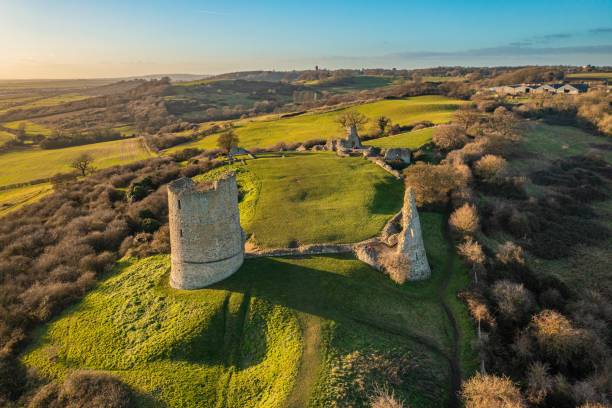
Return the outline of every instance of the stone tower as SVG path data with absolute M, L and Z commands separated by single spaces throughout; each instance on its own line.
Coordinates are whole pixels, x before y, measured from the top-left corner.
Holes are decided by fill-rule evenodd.
M 423 241 L 420 221 L 413 190 L 408 186 L 405 193 L 401 215 L 396 216 L 385 228 L 380 238 L 375 240 L 370 240 L 355 247 L 355 253 L 357 258 L 377 269 L 386 272 L 395 281 L 399 283 L 410 281 L 426 279 L 432 275 L 427 258 Z
M 168 189 L 169 220 L 171 249 L 171 268 L 170 283 L 172 287 L 180 289 L 193 289 L 205 287 L 228 277 L 238 270 L 244 260 L 244 240 L 240 222 L 238 204 L 238 190 L 234 174 L 230 174 L 209 184 L 197 185 L 189 178 L 181 178 L 169 184 Z
M 398 240 L 397 253 L 406 258 L 409 266 L 407 280 L 419 280 L 429 278 L 431 273 L 427 258 L 423 240 L 419 216 L 416 204 L 415 195 L 411 187 L 407 187 L 404 198 L 404 202 L 402 210 L 402 225 L 403 229 Z

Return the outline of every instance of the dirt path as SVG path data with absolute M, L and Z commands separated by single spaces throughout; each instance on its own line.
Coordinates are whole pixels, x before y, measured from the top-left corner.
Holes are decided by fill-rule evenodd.
M 285 403 L 285 407 L 290 408 L 299 408 L 307 406 L 308 401 L 318 377 L 320 367 L 322 358 L 320 348 L 321 337 L 320 328 L 321 319 L 316 316 L 308 314 L 299 314 L 299 320 L 303 335 L 303 349 L 299 368 L 297 374 L 295 383 L 291 392 Z
M 449 244 L 447 252 L 446 262 L 444 266 L 444 278 L 437 291 L 437 297 L 451 325 L 452 331 L 452 343 L 449 358 L 451 377 L 451 386 L 449 404 L 450 407 L 460 407 L 459 394 L 461 390 L 462 377 L 461 372 L 461 363 L 459 355 L 460 331 L 458 323 L 451 309 L 447 303 L 445 297 L 447 290 L 453 271 L 453 260 L 455 256 L 454 248 L 447 229 L 447 223 L 442 223 L 443 235 Z

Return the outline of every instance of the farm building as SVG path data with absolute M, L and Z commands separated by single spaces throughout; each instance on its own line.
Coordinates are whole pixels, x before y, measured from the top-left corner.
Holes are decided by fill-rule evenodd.
M 557 93 L 570 94 L 576 94 L 585 92 L 589 89 L 587 84 L 565 84 L 557 89 Z
M 538 85 L 528 84 L 506 85 L 490 88 L 490 90 L 500 95 L 521 95 L 533 93 L 534 94 L 551 94 L 555 93 L 568 94 L 576 94 L 586 92 L 588 89 L 588 84 L 548 84 Z

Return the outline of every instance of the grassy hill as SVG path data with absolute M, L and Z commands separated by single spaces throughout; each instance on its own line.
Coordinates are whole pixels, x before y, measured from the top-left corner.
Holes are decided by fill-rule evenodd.
M 395 123 L 407 125 L 422 121 L 430 121 L 434 123 L 443 123 L 448 121 L 456 109 L 465 102 L 459 100 L 441 96 L 421 96 L 398 100 L 385 100 L 324 112 L 311 112 L 288 118 L 275 117 L 247 119 L 234 122 L 241 146 L 246 148 L 261 147 L 270 147 L 280 142 L 303 142 L 310 139 L 322 138 L 327 139 L 339 136 L 344 132 L 334 120 L 346 110 L 357 110 L 373 120 L 378 116 L 384 115 L 388 117 Z M 197 141 L 175 147 L 169 150 L 174 151 L 190 147 L 209 149 L 216 148 L 216 142 L 218 135 L 212 135 Z
M 232 166 L 237 173 L 243 196 L 241 204 L 241 222 L 247 233 L 255 235 L 252 240 L 265 247 L 286 247 L 291 245 L 330 242 L 346 243 L 359 241 L 377 235 L 389 218 L 401 209 L 403 190 L 402 184 L 380 168 L 361 158 L 339 158 L 334 154 L 325 152 L 285 154 L 283 158 L 272 155 Z M 219 171 L 227 171 L 227 169 L 219 169 L 196 179 L 217 177 Z
M 417 149 L 431 141 L 433 134 L 434 128 L 431 127 L 422 129 L 376 139 L 365 141 L 363 145 L 383 148 L 406 148 Z
M 25 129 L 26 133 L 31 134 L 39 134 L 44 136 L 48 136 L 52 134 L 52 129 L 46 127 L 37 123 L 31 121 L 25 120 L 17 121 L 5 123 L 1 126 L 7 127 L 5 128 L 13 129 L 17 130 L 23 124 L 25 124 Z
M 375 385 L 387 385 L 414 407 L 436 407 L 447 404 L 450 390 L 449 360 L 459 359 L 467 374 L 474 369 L 474 355 L 469 346 L 474 336 L 467 315 L 455 297 L 455 291 L 466 285 L 469 278 L 441 233 L 444 220 L 439 214 L 422 213 L 426 245 L 434 276 L 430 281 L 398 286 L 366 265 L 347 256 L 317 256 L 302 258 L 265 258 L 250 260 L 232 277 L 207 289 L 186 292 L 168 288 L 169 257 L 165 256 L 122 261 L 114 272 L 81 302 L 39 331 L 33 344 L 23 357 L 24 362 L 49 378 L 61 378 L 74 369 L 104 370 L 118 376 L 139 392 L 139 406 L 278 407 L 292 403 L 298 406 L 363 406 Z M 444 299 L 458 319 L 460 334 L 458 343 L 451 336 L 451 324 L 440 304 Z M 387 370 L 398 370 L 398 378 L 390 382 Z
M 70 164 L 73 159 L 86 152 L 94 158 L 94 167 L 99 168 L 108 167 L 145 159 L 151 156 L 140 139 L 134 138 L 66 148 L 45 150 L 36 148 L 21 150 L 0 154 L 0 162 L 3 169 L 0 175 L 0 186 L 26 182 L 36 179 L 47 178 L 59 173 L 72 171 Z

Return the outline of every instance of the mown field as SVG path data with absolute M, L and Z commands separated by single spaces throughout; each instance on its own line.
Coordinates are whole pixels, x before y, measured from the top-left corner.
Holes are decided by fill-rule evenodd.
M 367 146 L 371 146 L 388 149 L 389 148 L 404 148 L 417 149 L 431 141 L 435 129 L 431 127 L 413 131 L 366 141 L 363 144 Z
M 389 387 L 413 407 L 440 407 L 448 402 L 450 391 L 449 359 L 458 357 L 468 375 L 474 368 L 475 357 L 469 346 L 474 333 L 465 312 L 455 297 L 455 291 L 466 285 L 468 278 L 442 234 L 443 216 L 433 213 L 422 213 L 426 245 L 434 275 L 431 280 L 417 284 L 395 285 L 383 275 L 349 256 L 317 256 L 302 258 L 264 258 L 248 260 L 234 276 L 207 289 L 181 292 L 168 287 L 169 257 L 163 256 L 120 262 L 115 271 L 81 302 L 38 331 L 34 342 L 22 360 L 46 377 L 60 379 L 74 369 L 104 370 L 118 376 L 139 392 L 139 406 L 263 407 L 298 406 L 367 406 L 367 396 L 376 385 Z M 461 335 L 456 353 L 450 323 L 439 303 L 444 298 L 458 318 Z M 391 382 L 385 371 L 394 367 L 401 374 Z
M 241 204 L 241 223 L 253 242 L 262 247 L 285 247 L 297 245 L 328 242 L 343 243 L 357 242 L 377 235 L 388 219 L 401 209 L 403 194 L 403 184 L 378 167 L 361 158 L 340 158 L 331 152 L 286 154 L 282 157 L 267 156 L 232 166 L 238 174 L 237 178 L 244 195 Z M 220 169 L 196 179 L 211 178 L 228 169 Z
M 6 142 L 14 138 L 14 136 L 10 133 L 9 132 L 0 130 L 0 146 L 4 144 Z
M 353 106 L 332 111 L 322 112 L 311 112 L 288 118 L 246 119 L 234 122 L 241 146 L 245 148 L 262 147 L 271 147 L 280 142 L 301 142 L 318 138 L 329 139 L 343 135 L 344 131 L 335 121 L 339 115 L 348 110 L 355 110 L 361 112 L 373 121 L 377 117 L 383 115 L 388 117 L 395 123 L 403 125 L 413 124 L 420 121 L 430 121 L 437 124 L 447 122 L 455 111 L 464 101 L 441 96 L 421 96 L 398 100 L 385 100 Z M 218 135 L 211 135 L 197 141 L 177 146 L 169 150 L 170 152 L 192 147 L 207 149 L 216 148 Z M 373 123 L 368 124 L 372 127 Z
M 41 183 L 43 184 L 29 185 L 7 190 L 0 190 L 0 217 L 1 217 L 26 205 L 37 201 L 52 191 L 52 187 L 50 183 Z
M 141 139 L 134 138 L 59 149 L 52 149 L 46 150 L 34 148 L 14 151 L 0 154 L 0 165 L 3 169 L 0 173 L 0 186 L 27 182 L 32 180 L 50 177 L 58 173 L 74 171 L 70 167 L 70 162 L 83 153 L 89 153 L 94 159 L 93 166 L 97 168 L 108 167 L 145 159 L 152 156 L 144 147 Z

